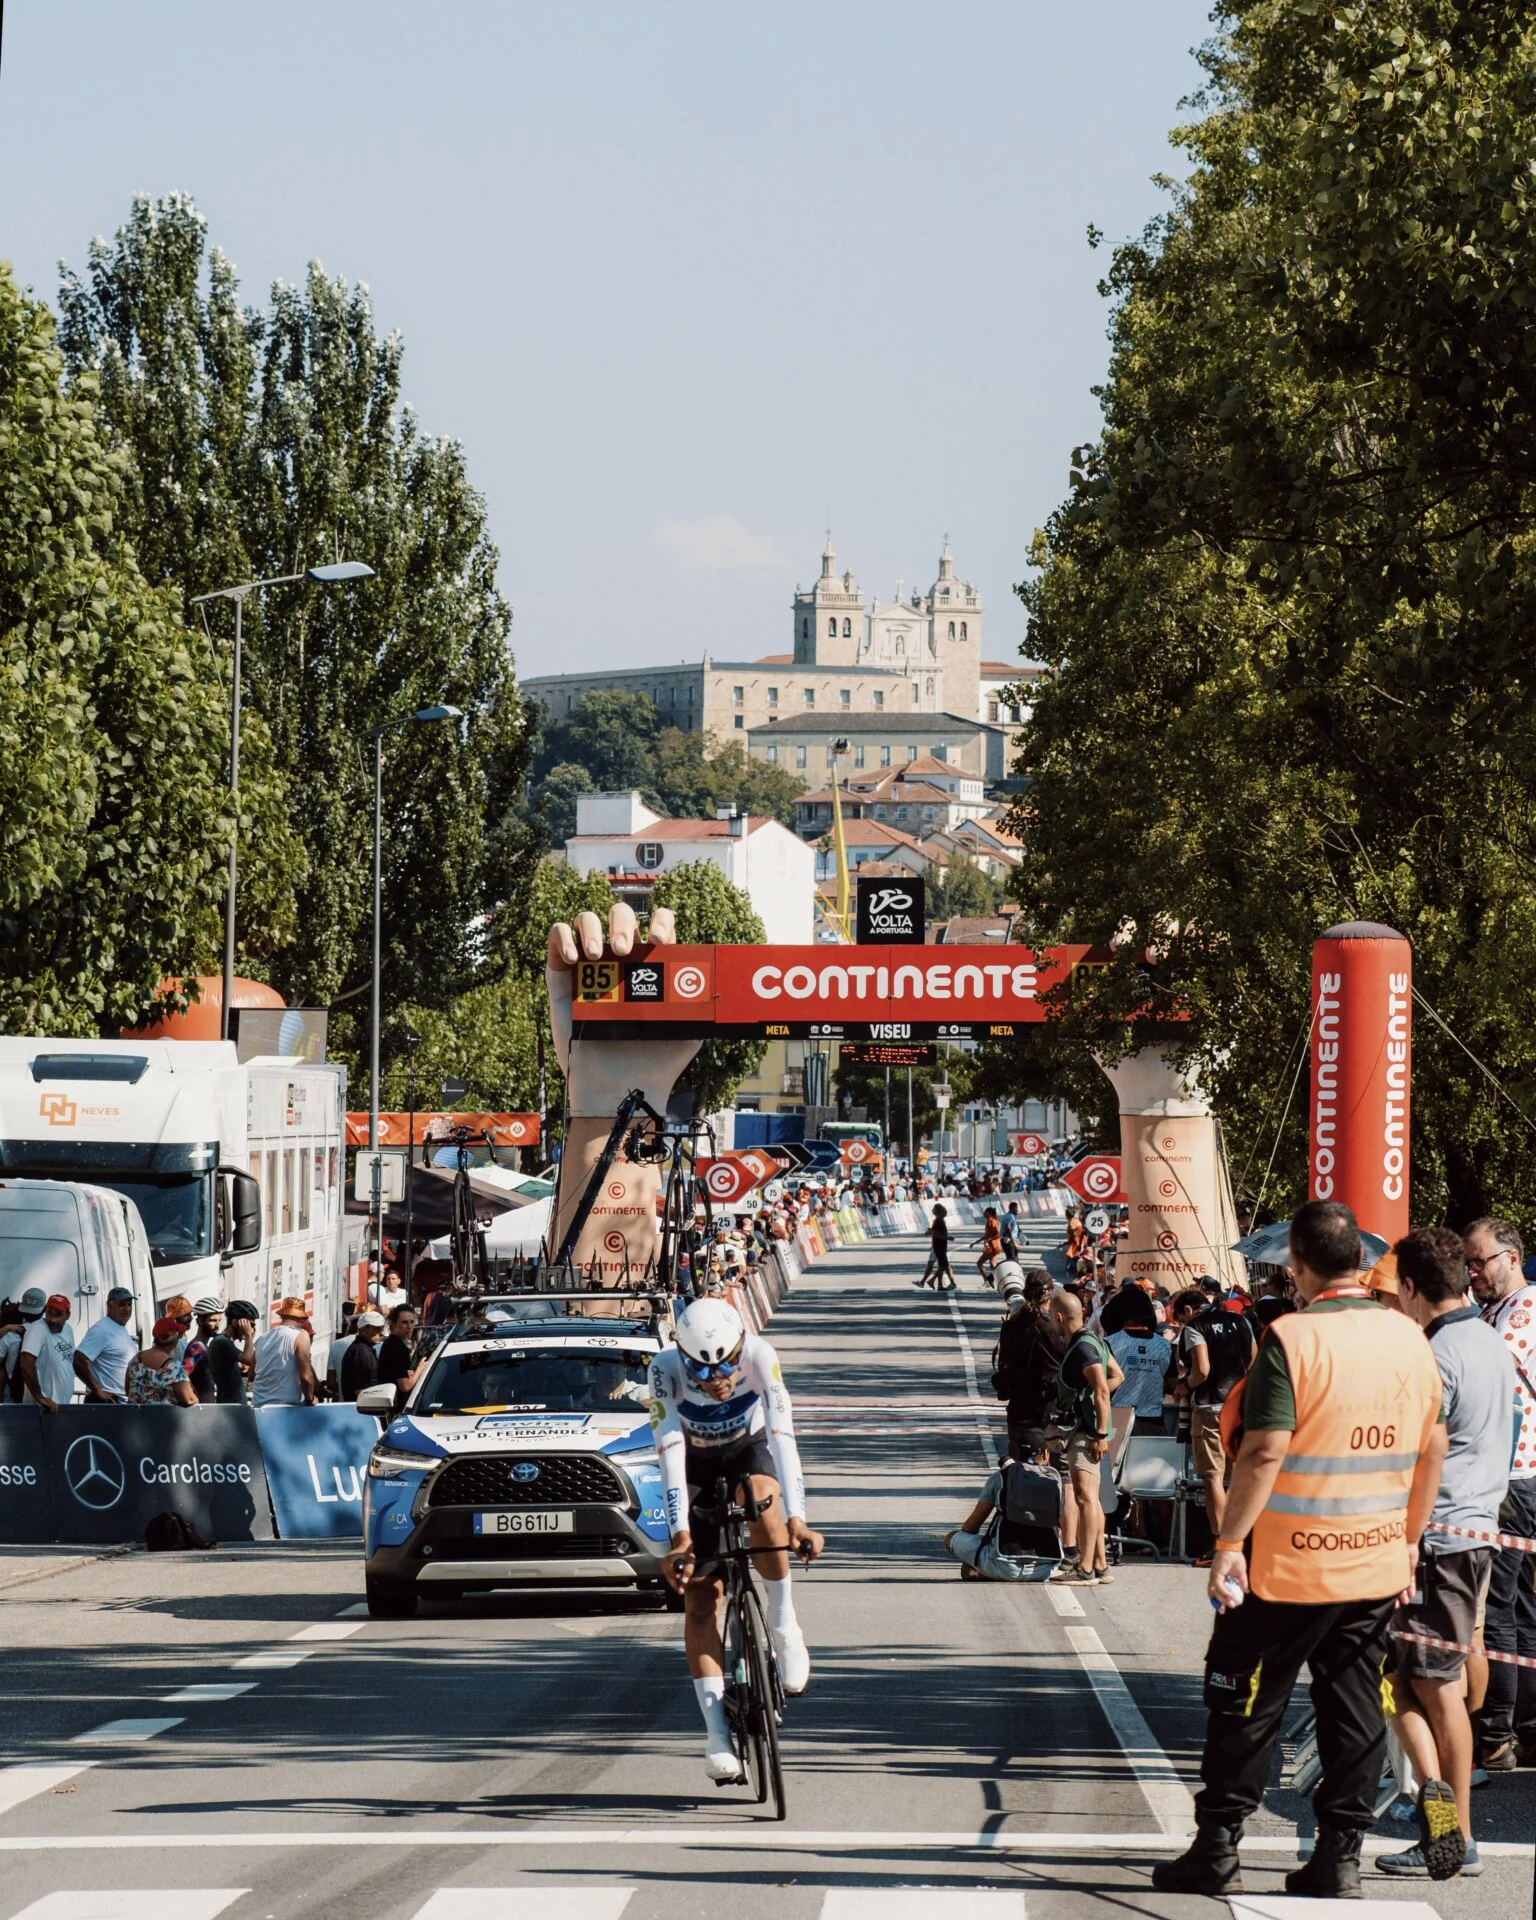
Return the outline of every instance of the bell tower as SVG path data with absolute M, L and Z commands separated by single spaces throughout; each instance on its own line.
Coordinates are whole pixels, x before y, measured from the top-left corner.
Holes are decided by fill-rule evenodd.
M 835 555 L 829 530 L 819 577 L 810 591 L 796 590 L 793 603 L 795 665 L 849 667 L 858 665 L 863 634 L 863 600 L 855 578 L 846 571 L 839 580 L 835 570 Z
M 929 618 L 932 652 L 942 669 L 945 710 L 970 718 L 980 712 L 981 648 L 983 603 L 978 589 L 972 583 L 956 578 L 953 557 L 946 538 L 939 560 L 938 576 L 926 600 L 925 610 Z

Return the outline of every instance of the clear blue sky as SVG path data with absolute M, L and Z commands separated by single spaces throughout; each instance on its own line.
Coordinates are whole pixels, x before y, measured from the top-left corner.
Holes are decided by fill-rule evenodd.
M 490 511 L 523 674 L 697 657 L 748 658 L 789 647 L 791 589 L 814 574 L 829 514 L 839 558 L 869 590 L 929 584 L 943 534 L 987 600 L 986 656 L 1011 657 L 1026 626 L 1010 587 L 1024 574 L 1029 537 L 1064 492 L 1071 446 L 1093 434 L 1107 342 L 1089 221 L 1115 239 L 1137 232 L 1163 203 L 1149 176 L 1177 168 L 1165 136 L 1200 77 L 1190 50 L 1208 35 L 1207 0 L 859 0 L 659 0 L 580 3 L 233 0 L 8 0 L 0 91 L 0 246 L 27 285 L 53 299 L 59 258 L 82 265 L 90 238 L 120 224 L 134 192 L 191 192 L 255 301 L 275 277 L 299 280 L 309 259 L 371 286 L 379 329 L 404 333 L 406 392 L 427 431 L 461 438 Z

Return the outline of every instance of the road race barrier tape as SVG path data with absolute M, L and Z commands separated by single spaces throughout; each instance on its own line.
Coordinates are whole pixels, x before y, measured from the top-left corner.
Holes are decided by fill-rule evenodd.
M 1462 1654 L 1469 1655 L 1476 1650 L 1466 1645 L 1427 1635 L 1391 1629 L 1391 1637 L 1407 1642 Z M 1483 1648 L 1484 1656 L 1488 1661 L 1536 1670 L 1536 1656 L 1519 1655 Z
M 1536 1540 L 1502 1533 L 1480 1531 L 1432 1521 L 1427 1524 L 1427 1529 L 1495 1545 L 1502 1548 L 1536 1553 Z

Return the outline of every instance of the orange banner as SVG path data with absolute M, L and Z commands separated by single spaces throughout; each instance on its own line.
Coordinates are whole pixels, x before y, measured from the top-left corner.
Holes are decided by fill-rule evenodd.
M 446 1140 L 451 1128 L 464 1127 L 477 1136 L 489 1135 L 496 1146 L 537 1147 L 540 1139 L 540 1122 L 538 1114 L 506 1113 L 417 1111 L 414 1117 L 414 1136 L 417 1147 L 431 1140 Z M 378 1145 L 395 1147 L 408 1145 L 412 1119 L 407 1113 L 390 1111 L 378 1114 Z M 349 1111 L 346 1117 L 346 1144 L 351 1147 L 368 1146 L 369 1114 Z

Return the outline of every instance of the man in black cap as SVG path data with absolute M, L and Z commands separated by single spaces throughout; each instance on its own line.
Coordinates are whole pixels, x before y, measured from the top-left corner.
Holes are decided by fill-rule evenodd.
M 217 1315 L 207 1316 L 214 1327 L 206 1341 L 205 1350 L 192 1375 L 192 1384 L 201 1404 L 247 1405 L 246 1377 L 250 1365 L 255 1326 L 259 1318 L 259 1310 L 251 1302 L 233 1299 L 223 1311 L 224 1329 L 217 1331 Z

